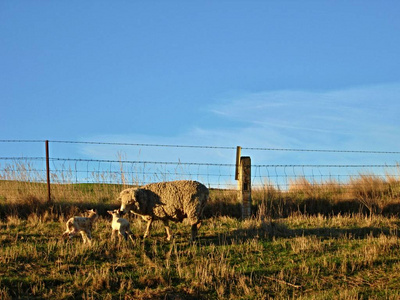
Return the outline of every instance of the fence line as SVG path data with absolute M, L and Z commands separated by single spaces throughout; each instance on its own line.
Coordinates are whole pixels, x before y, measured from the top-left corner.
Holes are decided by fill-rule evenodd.
M 235 184 L 229 181 L 232 177 L 235 164 L 225 164 L 185 162 L 145 161 L 111 160 L 83 159 L 61 158 L 50 158 L 51 168 L 51 181 L 55 183 L 96 183 L 121 184 L 126 183 L 134 185 L 138 184 L 142 185 L 150 182 L 171 180 L 186 179 L 198 180 L 207 183 L 210 187 L 221 188 L 225 187 L 234 188 Z M 44 167 L 46 157 L 0 157 L 0 162 L 6 162 L 0 172 L 0 179 L 7 180 L 12 180 L 46 182 L 43 177 L 46 171 Z M 42 162 L 42 169 L 35 163 L 31 165 L 32 162 Z M 19 178 L 16 174 L 23 174 Z
M 143 184 L 156 181 L 187 179 L 199 180 L 213 188 L 236 188 L 235 173 L 235 163 L 223 163 L 171 161 L 93 159 L 77 158 L 66 158 L 54 156 L 49 158 L 51 173 L 51 181 L 55 183 L 116 183 Z M 318 184 L 328 181 L 335 181 L 339 184 L 345 185 L 353 178 L 365 174 L 372 174 L 381 178 L 389 176 L 399 177 L 399 164 L 392 160 L 388 163 L 330 164 L 300 164 L 286 163 L 256 164 L 252 165 L 252 183 L 253 187 L 273 186 L 282 190 L 287 190 L 296 185 L 296 179 L 303 178 L 314 184 Z M 40 156 L 2 156 L 0 160 L 0 180 L 23 180 L 39 182 L 46 182 L 45 176 L 46 172 L 44 163 L 47 158 Z M 235 147 L 151 144 L 67 141 L 49 140 L 49 144 L 80 144 L 140 147 L 171 148 L 187 148 L 205 150 L 235 150 Z M 378 155 L 396 155 L 400 153 L 395 151 L 336 150 L 300 149 L 272 148 L 260 148 L 242 147 L 243 150 L 252 151 L 301 152 L 306 154 L 311 152 L 328 153 L 347 153 L 353 155 L 373 154 Z M 45 140 L 0 140 L 0 143 L 45 143 Z M 232 162 L 236 159 L 232 153 Z
M 76 141 L 54 140 L 49 140 L 48 139 L 49 143 L 72 144 L 79 144 L 102 145 L 131 146 L 140 147 L 154 147 L 177 148 L 187 148 L 210 149 L 216 149 L 235 150 L 237 146 L 219 146 L 197 145 L 158 144 L 144 143 L 132 143 L 110 142 L 84 141 Z M 240 147 L 244 150 L 259 151 L 271 151 L 294 152 L 311 152 L 334 153 L 347 153 L 370 154 L 400 154 L 400 151 L 386 151 L 364 150 L 346 150 L 324 149 L 309 149 L 293 148 L 289 148 L 247 147 Z M 0 143 L 43 143 L 47 140 L 0 140 Z

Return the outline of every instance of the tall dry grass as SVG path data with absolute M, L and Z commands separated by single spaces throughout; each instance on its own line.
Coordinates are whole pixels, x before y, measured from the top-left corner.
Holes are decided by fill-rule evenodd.
M 254 215 L 261 219 L 281 217 L 286 217 L 296 213 L 311 214 L 336 215 L 342 213 L 354 214 L 359 213 L 393 215 L 400 213 L 400 181 L 398 176 L 393 175 L 379 176 L 372 174 L 360 174 L 359 176 L 353 177 L 346 183 L 340 183 L 334 180 L 320 182 L 308 180 L 304 177 L 292 178 L 288 190 L 281 190 L 271 183 L 267 183 L 261 188 L 254 188 L 252 194 Z M 47 187 L 41 174 L 28 162 L 24 163 L 16 162 L 15 164 L 6 166 L 0 173 L 0 217 L 4 218 L 12 213 L 27 217 L 31 213 L 37 213 L 51 210 L 56 212 L 70 214 L 69 210 L 73 212 L 94 207 L 102 214 L 108 209 L 114 208 L 119 205 L 116 201 L 119 192 L 128 186 L 123 184 L 73 183 L 74 174 L 71 170 L 57 173 L 58 178 L 52 178 L 52 182 L 64 182 L 51 184 L 51 191 L 52 201 L 47 201 Z M 238 202 L 237 190 L 211 189 L 210 198 L 204 212 L 207 218 L 215 216 L 230 216 L 240 218 L 241 214 L 241 203 Z M 110 175 L 98 173 L 93 176 L 105 177 Z M 106 178 L 99 178 L 100 183 Z
M 258 188 L 252 191 L 253 199 L 258 208 L 262 208 L 262 213 L 271 217 L 286 216 L 296 213 L 335 215 L 342 213 L 366 213 L 370 215 L 376 214 L 397 215 L 400 211 L 400 180 L 397 176 L 387 175 L 383 177 L 370 174 L 361 174 L 357 177 L 352 177 L 348 183 L 340 183 L 334 180 L 322 182 L 312 182 L 303 177 L 292 179 L 288 190 L 283 191 L 270 184 L 266 184 L 263 188 Z

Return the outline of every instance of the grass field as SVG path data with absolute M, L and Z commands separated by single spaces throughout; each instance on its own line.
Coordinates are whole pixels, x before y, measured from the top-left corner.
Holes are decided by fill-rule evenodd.
M 198 299 L 400 299 L 400 257 L 399 220 L 396 212 L 388 214 L 389 208 L 398 205 L 398 181 L 376 182 L 362 178 L 357 182 L 359 189 L 352 187 L 351 192 L 335 185 L 315 186 L 304 182 L 291 191 L 283 193 L 268 187 L 253 193 L 257 211 L 251 220 L 239 220 L 240 206 L 236 201 L 235 191 L 212 191 L 204 222 L 196 242 L 189 244 L 190 228 L 185 224 L 170 224 L 175 237 L 172 242 L 165 241 L 163 223 L 155 223 L 151 236 L 145 242 L 141 238 L 145 225 L 141 220 L 131 219 L 135 240 L 131 242 L 111 241 L 111 217 L 104 212 L 119 205 L 115 201 L 115 196 L 120 190 L 121 186 L 77 185 L 61 185 L 53 187 L 53 201 L 48 204 L 44 185 L 20 182 L 0 182 L 0 227 L 1 237 L 0 260 L 0 299 Z M 93 245 L 85 245 L 79 237 L 67 242 L 60 238 L 69 216 L 83 214 L 84 208 L 97 208 L 101 215 L 93 229 Z
M 272 299 L 398 299 L 400 295 L 400 240 L 398 236 L 398 218 L 366 217 L 361 215 L 326 217 L 300 215 L 266 222 L 255 219 L 243 221 L 228 217 L 219 217 L 206 220 L 201 230 L 199 240 L 192 244 L 188 243 L 189 227 L 182 224 L 172 226 L 176 238 L 171 242 L 164 241 L 164 228 L 160 224 L 155 226 L 152 236 L 145 241 L 137 238 L 132 242 L 110 241 L 110 219 L 101 217 L 94 227 L 92 246 L 86 245 L 78 237 L 70 241 L 63 241 L 60 237 L 64 229 L 64 219 L 50 214 L 39 216 L 32 214 L 26 219 L 10 216 L 0 226 L 2 246 L 0 252 L 0 298 L 45 299 Z M 133 231 L 137 237 L 143 232 L 144 226 L 140 220 L 133 220 Z

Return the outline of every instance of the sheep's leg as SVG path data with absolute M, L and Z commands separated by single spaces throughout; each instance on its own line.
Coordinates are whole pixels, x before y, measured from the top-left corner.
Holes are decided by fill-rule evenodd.
M 199 228 L 201 223 L 194 223 L 196 224 L 192 224 L 191 229 L 191 241 L 193 242 L 196 238 L 198 232 L 198 228 Z
M 154 219 L 152 219 L 148 220 L 148 221 L 145 233 L 143 237 L 144 238 L 145 238 L 149 235 L 149 231 L 150 231 L 153 220 Z
M 165 227 L 167 237 L 166 237 L 168 241 L 170 241 L 172 236 L 171 234 L 168 220 L 164 220 L 163 222 Z
M 189 221 L 190 219 L 191 229 L 191 239 L 192 243 L 196 239 L 198 232 L 199 227 L 200 229 L 201 224 L 201 220 L 193 211 L 188 217 Z M 203 207 L 198 207 L 196 211 L 200 213 L 199 214 L 200 216 L 203 209 Z

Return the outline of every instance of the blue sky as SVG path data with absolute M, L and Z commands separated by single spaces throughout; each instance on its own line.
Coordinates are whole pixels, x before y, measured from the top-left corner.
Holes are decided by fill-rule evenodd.
M 225 146 L 320 149 L 400 151 L 400 17 L 400 1 L 110 1 L 6 1 L 0 1 L 0 139 L 36 139 Z M 186 152 L 162 154 L 154 150 L 99 149 L 86 145 L 73 147 L 64 155 L 72 157 L 115 158 L 117 151 L 126 151 L 128 159 L 142 158 L 163 161 L 180 159 L 207 162 L 211 158 Z M 231 162 L 232 154 L 214 153 L 221 163 Z M 255 153 L 255 161 L 262 162 L 269 161 L 279 154 L 273 154 L 268 158 Z M 30 156 L 30 149 L 19 146 L 14 152 Z

